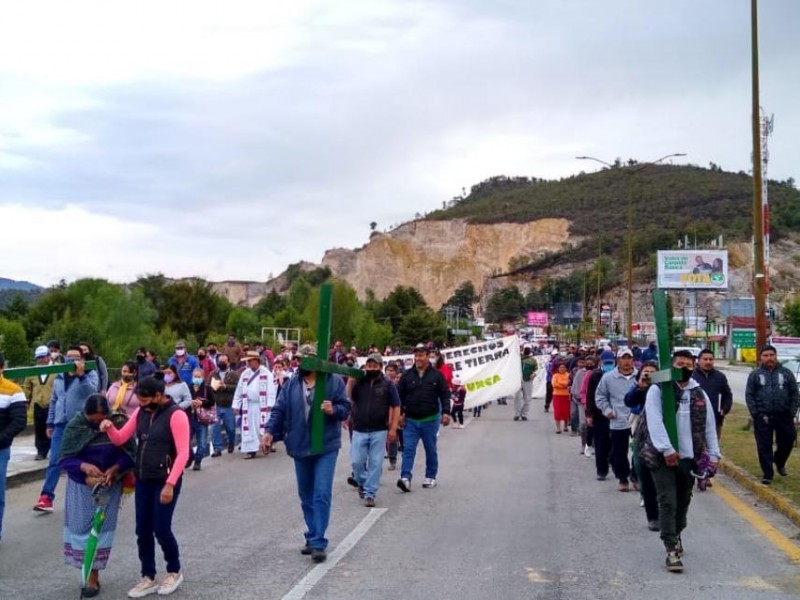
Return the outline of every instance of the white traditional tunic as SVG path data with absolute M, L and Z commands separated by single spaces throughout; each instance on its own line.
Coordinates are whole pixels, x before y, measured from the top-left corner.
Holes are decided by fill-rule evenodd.
M 233 408 L 240 411 L 241 419 L 241 452 L 245 453 L 258 452 L 260 440 L 268 420 L 271 408 L 275 405 L 277 390 L 273 376 L 269 369 L 262 365 L 255 372 L 248 367 L 241 375 L 234 395 Z

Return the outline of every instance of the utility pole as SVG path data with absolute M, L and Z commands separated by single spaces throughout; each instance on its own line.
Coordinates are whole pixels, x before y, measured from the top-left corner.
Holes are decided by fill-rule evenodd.
M 752 157 L 753 167 L 753 245 L 754 253 L 753 290 L 755 301 L 755 327 L 757 352 L 766 345 L 767 332 L 766 321 L 766 307 L 764 255 L 763 189 L 762 173 L 759 73 L 758 32 L 758 9 L 757 0 L 751 0 L 751 39 L 752 61 L 752 135 L 753 153 Z

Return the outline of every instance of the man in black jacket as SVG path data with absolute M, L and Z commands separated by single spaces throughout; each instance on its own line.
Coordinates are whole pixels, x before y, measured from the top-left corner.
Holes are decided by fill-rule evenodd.
M 404 443 L 401 476 L 396 485 L 404 492 L 409 492 L 417 447 L 421 438 L 426 456 L 426 473 L 422 488 L 435 488 L 438 471 L 437 436 L 440 424 L 446 426 L 450 423 L 451 393 L 443 375 L 429 364 L 428 348 L 423 344 L 418 344 L 414 349 L 414 365 L 403 374 L 398 385 L 401 404 L 401 423 L 404 423 Z
M 10 447 L 15 436 L 25 429 L 27 422 L 27 400 L 21 387 L 15 383 L 4 378 L 3 373 L 5 366 L 5 359 L 0 353 L 0 539 L 2 535 L 2 526 L 5 503 L 5 494 L 7 467 L 10 461 Z
M 760 464 L 763 473 L 762 484 L 769 485 L 774 477 L 773 464 L 780 475 L 787 476 L 785 466 L 796 438 L 796 432 L 793 419 L 797 411 L 800 400 L 796 378 L 791 371 L 778 364 L 776 348 L 767 344 L 760 352 L 761 365 L 752 371 L 748 378 L 745 395 L 748 409 L 753 419 L 755 437 Z M 773 442 L 776 446 L 773 456 Z
M 710 400 L 714 412 L 718 441 L 721 436 L 721 431 L 725 416 L 730 412 L 733 403 L 732 392 L 726 376 L 714 367 L 714 356 L 712 350 L 705 348 L 700 353 L 692 377 L 699 384 Z
M 396 386 L 381 372 L 383 361 L 380 354 L 374 353 L 368 356 L 365 365 L 365 377 L 358 381 L 351 379 L 348 383 L 352 407 L 352 422 L 351 459 L 354 478 L 364 499 L 364 505 L 371 508 L 375 506 L 375 500 L 380 482 L 384 455 L 387 443 L 396 443 L 400 411 L 400 402 Z

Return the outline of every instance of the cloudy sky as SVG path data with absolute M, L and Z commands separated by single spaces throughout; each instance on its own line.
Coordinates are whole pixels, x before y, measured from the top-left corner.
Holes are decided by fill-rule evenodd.
M 371 220 L 382 229 L 437 207 L 472 184 L 496 174 L 560 177 L 595 167 L 575 160 L 576 155 L 649 159 L 684 151 L 689 162 L 707 166 L 710 160 L 730 170 L 750 169 L 750 81 L 749 2 L 745 0 L 318 0 L 72 2 L 27 0 L 5 6 L 0 26 L 0 276 L 47 284 L 91 275 L 125 282 L 145 273 L 261 281 L 299 260 L 319 261 L 327 247 L 358 247 L 367 241 Z M 762 106 L 776 115 L 771 150 L 770 178 L 800 177 L 796 161 L 800 127 L 800 1 L 772 0 L 760 2 Z

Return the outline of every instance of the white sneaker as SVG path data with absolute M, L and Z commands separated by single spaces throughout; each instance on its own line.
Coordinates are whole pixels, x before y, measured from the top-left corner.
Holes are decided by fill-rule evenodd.
M 141 598 L 158 592 L 159 588 L 159 584 L 155 580 L 148 577 L 142 577 L 141 581 L 135 586 L 128 591 L 127 596 L 130 598 Z
M 585 448 L 584 453 L 584 454 L 586 457 L 590 457 L 594 454 L 593 449 L 593 448 L 587 445 Z
M 432 478 L 427 478 L 423 481 L 422 486 L 424 488 L 432 488 L 436 487 L 437 484 L 436 479 Z
M 168 595 L 175 591 L 181 584 L 184 578 L 182 573 L 168 573 L 158 588 L 158 595 Z

